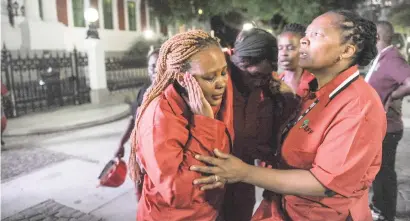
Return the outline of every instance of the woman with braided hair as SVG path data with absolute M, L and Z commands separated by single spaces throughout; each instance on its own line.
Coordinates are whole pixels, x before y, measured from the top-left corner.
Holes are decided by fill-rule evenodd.
M 317 84 L 314 75 L 305 70 L 299 66 L 299 54 L 300 42 L 301 38 L 305 36 L 306 27 L 300 24 L 295 23 L 291 23 L 286 25 L 281 33 L 278 38 L 278 56 L 279 64 L 283 71 L 278 77 L 285 82 L 300 96 L 304 98 L 308 95 L 310 91 L 316 90 Z
M 307 29 L 306 34 L 301 40 L 299 65 L 315 75 L 320 88 L 304 103 L 299 117 L 287 125 L 284 131 L 284 139 L 278 154 L 281 158 L 278 169 L 263 168 L 252 166 L 231 155 L 214 150 L 217 157 L 198 155 L 197 159 L 211 166 L 193 165 L 192 170 L 213 175 L 195 180 L 195 184 L 202 185 L 212 183 L 211 177 L 216 175 L 222 180 L 228 183 L 242 182 L 258 186 L 281 194 L 281 203 L 265 199 L 252 218 L 253 221 L 301 220 L 364 221 L 372 221 L 368 198 L 369 188 L 380 168 L 382 151 L 382 144 L 386 131 L 386 115 L 378 94 L 364 80 L 359 74 L 358 65 L 367 66 L 377 53 L 376 45 L 377 35 L 375 24 L 350 11 L 342 10 L 328 12 L 314 19 Z
M 157 65 L 157 74 L 155 80 L 144 96 L 143 102 L 139 109 L 132 136 L 132 151 L 130 161 L 130 172 L 134 181 L 138 183 L 140 170 L 136 159 L 138 159 L 142 170 L 145 171 L 141 197 L 138 204 L 137 221 L 211 221 L 218 220 L 225 191 L 223 187 L 207 192 L 202 191 L 192 183 L 194 179 L 199 178 L 202 174 L 189 170 L 190 166 L 196 163 L 194 156 L 198 154 L 205 155 L 213 155 L 212 150 L 216 147 L 226 153 L 230 153 L 233 137 L 232 106 L 232 92 L 230 80 L 227 71 L 227 65 L 218 41 L 205 32 L 199 30 L 195 30 L 176 35 L 164 43 L 160 50 Z M 219 177 L 214 176 L 214 180 L 218 181 Z

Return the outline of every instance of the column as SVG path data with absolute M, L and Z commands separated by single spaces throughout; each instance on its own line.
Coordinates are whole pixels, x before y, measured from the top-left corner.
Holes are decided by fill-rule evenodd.
M 125 30 L 128 31 L 129 31 L 129 19 L 128 12 L 129 14 L 128 9 L 128 4 L 127 2 L 129 1 L 124 1 L 124 14 Z
M 112 3 L 113 19 L 113 29 L 115 30 L 119 30 L 119 20 L 118 5 L 117 0 L 113 0 Z
M 42 4 L 43 18 L 44 21 L 52 22 L 56 22 L 58 21 L 57 12 L 57 7 L 56 0 L 42 0 Z
M 99 13 L 99 27 L 102 31 L 103 30 L 105 29 L 104 18 L 103 2 L 103 1 L 104 0 L 95 0 L 98 1 L 98 7 L 97 9 Z
M 136 3 L 136 12 L 137 26 L 137 30 L 138 32 L 142 32 L 143 31 L 142 28 L 142 24 L 143 20 L 142 22 L 141 11 L 141 0 L 137 0 Z
M 24 0 L 25 15 L 26 19 L 27 20 L 36 21 L 40 20 L 39 5 L 39 4 L 38 0 Z
M 90 86 L 91 90 L 90 95 L 91 99 L 91 103 L 96 104 L 102 103 L 108 99 L 109 93 L 107 87 L 107 81 L 105 65 L 105 54 L 103 46 L 99 39 L 87 39 L 85 43 L 87 45 L 88 59 L 88 69 Z
M 156 35 L 161 36 L 162 32 L 161 34 L 161 27 L 160 22 L 157 16 L 155 19 L 155 31 Z
M 146 23 L 146 29 L 151 29 L 149 30 L 155 31 L 152 29 L 154 28 L 150 26 L 154 24 L 151 24 L 150 15 L 150 11 L 148 5 L 148 0 L 145 0 L 145 4 L 144 5 L 145 9 Z

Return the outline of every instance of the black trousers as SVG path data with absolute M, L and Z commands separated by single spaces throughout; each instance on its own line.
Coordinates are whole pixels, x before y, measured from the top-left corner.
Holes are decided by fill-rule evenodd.
M 399 141 L 401 140 L 403 135 L 403 131 L 398 131 L 400 132 L 387 133 L 385 137 L 383 142 L 382 159 L 382 163 L 381 168 L 375 179 L 373 183 L 373 189 L 374 195 L 372 199 L 373 205 L 381 211 L 383 216 L 389 220 L 393 220 L 396 214 L 397 196 L 398 189 L 397 188 L 397 176 L 395 170 L 396 153 Z

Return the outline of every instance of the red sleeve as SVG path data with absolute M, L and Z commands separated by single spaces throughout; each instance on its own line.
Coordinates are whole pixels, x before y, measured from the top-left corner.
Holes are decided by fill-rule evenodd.
M 374 179 L 380 168 L 382 149 L 382 144 L 386 129 L 386 120 L 385 115 L 382 115 L 382 111 L 378 111 L 372 112 L 373 106 L 368 103 L 359 113 L 352 114 L 344 113 L 330 125 L 329 129 L 324 138 L 323 142 L 318 149 L 313 165 L 310 171 L 325 187 L 343 196 L 349 197 L 360 191 L 368 188 Z
M 197 153 L 206 154 L 211 154 L 213 149 L 219 146 L 225 135 L 225 124 L 217 120 L 201 116 L 194 116 L 194 122 L 191 126 L 191 133 L 192 137 L 187 143 L 189 134 L 187 127 L 187 120 L 181 116 L 176 116 L 172 111 L 160 106 L 155 109 L 154 120 L 154 124 L 149 124 L 145 127 L 141 124 L 139 139 L 139 147 L 137 151 L 143 167 L 147 173 L 149 178 L 164 200 L 170 207 L 185 207 L 190 205 L 194 199 L 193 192 L 195 187 L 192 184 L 193 180 L 200 177 L 200 174 L 189 170 L 190 166 L 196 164 L 202 164 L 193 157 Z
M 8 93 L 7 87 L 2 83 L 1 84 L 1 94 L 2 96 Z

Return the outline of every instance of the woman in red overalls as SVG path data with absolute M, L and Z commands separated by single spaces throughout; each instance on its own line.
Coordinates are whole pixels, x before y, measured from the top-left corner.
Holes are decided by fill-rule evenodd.
M 300 24 L 292 23 L 285 26 L 282 32 L 278 38 L 278 55 L 279 65 L 284 71 L 280 74 L 278 78 L 282 79 L 286 83 L 302 98 L 306 97 L 312 90 L 315 91 L 317 86 L 317 82 L 315 79 L 314 75 L 299 66 L 299 56 L 300 42 L 301 38 L 305 36 L 306 27 Z

